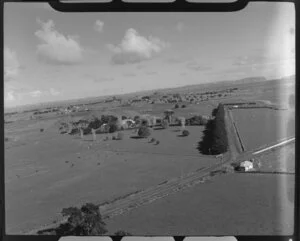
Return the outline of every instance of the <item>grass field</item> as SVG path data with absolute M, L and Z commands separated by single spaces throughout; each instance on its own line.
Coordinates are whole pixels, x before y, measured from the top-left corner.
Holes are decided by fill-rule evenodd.
M 273 150 L 272 152 L 263 155 L 257 158 L 256 159 L 260 161 L 261 166 L 258 171 L 269 172 L 284 172 L 295 173 L 295 143 L 292 143 L 281 148 Z
M 107 222 L 110 233 L 120 230 L 125 230 L 135 235 L 170 235 L 197 236 L 200 234 L 205 236 L 216 235 L 293 235 L 293 222 L 294 176 L 275 175 L 269 174 L 262 175 L 258 174 L 245 174 L 229 174 L 225 176 L 216 177 L 212 182 L 207 182 L 159 200 L 146 206 L 137 209 L 127 214 L 117 216 Z
M 232 112 L 234 120 L 243 144 L 246 150 L 251 150 L 257 148 L 262 147 L 269 144 L 275 144 L 281 140 L 288 137 L 293 137 L 295 134 L 295 113 L 288 110 L 275 110 L 264 108 L 266 109 L 233 109 Z
M 81 205 L 87 202 L 98 204 L 108 202 L 134 192 L 156 186 L 166 181 L 211 165 L 219 161 L 213 156 L 204 156 L 199 153 L 198 144 L 202 138 L 204 126 L 187 126 L 190 136 L 181 138 L 177 127 L 161 130 L 152 130 L 152 137 L 161 142 L 157 145 L 148 143 L 147 139 L 137 139 L 131 130 L 124 131 L 124 140 L 112 140 L 112 134 L 97 134 L 97 141 L 93 142 L 90 134 L 81 139 L 77 136 L 61 135 L 55 122 L 64 117 L 48 114 L 37 120 L 30 120 L 31 113 L 12 115 L 8 120 L 13 122 L 5 125 L 5 168 L 5 189 L 6 233 L 11 234 L 19 234 L 59 219 L 62 208 Z M 109 233 L 122 229 L 135 235 L 228 235 L 291 234 L 293 225 L 293 195 L 294 175 L 256 174 L 244 174 L 240 173 L 217 176 L 206 182 L 140 207 L 126 214 L 107 220 Z M 248 109 L 232 111 L 233 116 L 240 134 L 247 150 L 271 144 L 284 137 L 294 135 L 295 114 L 293 110 Z M 240 89 L 229 98 L 213 99 L 196 104 L 184 103 L 187 107 L 175 109 L 175 116 L 189 117 L 196 114 L 211 115 L 212 111 L 220 102 L 227 101 L 260 99 L 281 102 L 286 102 L 291 87 L 283 88 L 272 83 L 263 83 L 231 85 Z M 114 103 L 88 105 L 90 112 L 72 113 L 72 118 L 86 117 L 94 115 L 111 114 L 125 115 L 131 117 L 137 114 L 147 114 L 162 116 L 165 109 L 173 108 L 175 104 L 136 104 L 124 107 Z M 290 145 L 259 157 L 262 165 L 260 171 L 285 171 L 292 172 L 294 168 L 294 146 Z M 213 85 L 206 89 L 201 86 L 185 88 L 190 92 L 224 89 L 224 85 Z M 108 141 L 103 140 L 105 136 L 109 137 Z M 45 132 L 39 132 L 42 127 Z
M 90 201 L 98 203 L 111 200 L 117 197 L 158 184 L 169 179 L 198 169 L 216 162 L 216 158 L 202 156 L 197 149 L 197 145 L 201 138 L 203 127 L 187 127 L 191 134 L 187 137 L 180 137 L 176 127 L 164 130 L 156 130 L 152 131 L 152 137 L 160 141 L 159 145 L 148 143 L 147 139 L 138 139 L 130 138 L 137 136 L 130 131 L 125 131 L 124 140 L 114 140 L 102 141 L 103 135 L 97 135 L 97 142 L 92 142 L 92 137 L 88 136 L 83 140 L 75 136 L 59 135 L 50 129 L 42 134 L 38 130 L 32 131 L 30 135 L 26 134 L 27 139 L 22 140 L 23 144 L 6 150 L 5 171 L 7 226 L 7 232 L 11 233 L 32 228 L 39 224 L 50 222 L 57 217 L 62 208 Z

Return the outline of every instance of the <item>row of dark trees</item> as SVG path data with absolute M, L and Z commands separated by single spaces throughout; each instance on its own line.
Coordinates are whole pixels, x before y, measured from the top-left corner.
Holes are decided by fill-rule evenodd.
M 223 104 L 219 104 L 217 108 L 213 110 L 212 114 L 214 118 L 208 121 L 205 128 L 204 133 L 203 139 L 199 143 L 198 150 L 203 154 L 212 155 L 216 155 L 227 152 L 228 146 L 228 139 L 226 130 L 225 115 L 225 111 L 224 106 Z

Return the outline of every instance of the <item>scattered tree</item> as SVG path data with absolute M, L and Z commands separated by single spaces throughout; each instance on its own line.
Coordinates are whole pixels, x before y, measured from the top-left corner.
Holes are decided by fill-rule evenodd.
M 169 127 L 169 123 L 168 120 L 164 119 L 161 124 L 161 125 L 163 129 L 167 129 Z
M 112 122 L 108 124 L 109 126 L 109 133 L 113 133 L 117 131 L 118 129 L 118 127 L 116 123 L 114 122 Z
M 138 135 L 139 137 L 146 138 L 150 136 L 151 134 L 150 129 L 146 126 L 141 126 L 138 131 Z
M 189 136 L 189 134 L 190 134 L 188 130 L 183 130 L 182 132 L 182 136 Z
M 151 138 L 149 141 L 149 143 L 152 143 L 156 141 L 155 138 Z

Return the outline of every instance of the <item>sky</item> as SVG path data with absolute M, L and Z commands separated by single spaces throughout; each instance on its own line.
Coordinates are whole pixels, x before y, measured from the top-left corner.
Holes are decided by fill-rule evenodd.
M 278 78 L 295 74 L 295 11 L 293 3 L 252 2 L 241 11 L 221 13 L 121 13 L 64 13 L 55 11 L 46 3 L 4 3 L 4 107 L 9 107 L 53 101 L 108 95 L 115 95 L 143 90 L 173 87 L 219 81 L 232 80 L 255 76 L 263 76 L 269 79 Z

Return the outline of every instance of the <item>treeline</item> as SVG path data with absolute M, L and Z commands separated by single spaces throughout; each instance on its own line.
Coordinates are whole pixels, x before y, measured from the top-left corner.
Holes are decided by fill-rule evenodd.
M 208 121 L 206 125 L 205 129 L 203 133 L 203 139 L 199 143 L 198 150 L 203 154 L 212 155 L 216 155 L 227 152 L 228 146 L 228 139 L 226 130 L 225 125 L 225 113 L 224 106 L 223 104 L 219 104 L 217 108 L 213 110 L 212 114 L 214 118 Z

